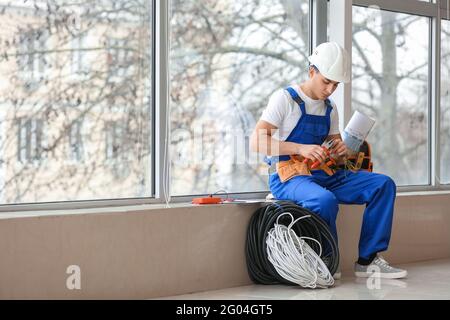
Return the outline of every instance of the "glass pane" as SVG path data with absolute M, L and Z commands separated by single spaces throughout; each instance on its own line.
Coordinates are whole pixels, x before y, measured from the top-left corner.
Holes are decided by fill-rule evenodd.
M 450 184 L 450 66 L 448 62 L 450 55 L 450 21 L 446 20 L 442 20 L 441 53 L 441 126 L 440 130 L 441 164 L 441 183 Z
M 430 50 L 429 37 L 429 18 L 365 8 L 353 7 L 353 66 L 352 103 L 353 109 L 358 110 L 376 119 L 376 125 L 367 139 L 372 146 L 372 154 L 374 162 L 374 171 L 387 174 L 393 178 L 398 185 L 425 185 L 429 183 L 428 130 L 428 107 L 429 91 L 428 86 L 429 54 Z
M 0 149 L 0 197 L 3 204 L 143 197 L 150 197 L 150 150 L 149 145 L 151 106 L 151 0 L 124 1 L 111 0 L 91 1 L 57 0 L 12 1 L 0 0 L 0 32 L 1 36 L 0 63 Z
M 267 169 L 261 157 L 249 152 L 248 139 L 270 96 L 274 91 L 294 81 L 299 81 L 306 75 L 308 48 L 308 21 L 309 5 L 307 0 L 246 0 L 242 1 L 220 0 L 172 0 L 171 4 L 170 97 L 172 138 L 171 144 L 172 166 L 171 190 L 173 195 L 212 193 L 221 190 L 229 192 L 267 191 Z

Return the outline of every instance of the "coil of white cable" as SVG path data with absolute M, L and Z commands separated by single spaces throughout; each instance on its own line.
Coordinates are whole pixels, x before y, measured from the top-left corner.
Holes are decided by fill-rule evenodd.
M 305 288 L 326 288 L 334 285 L 334 280 L 327 267 L 320 257 L 322 251 L 321 244 L 315 239 L 307 237 L 299 237 L 292 228 L 297 223 L 304 219 L 310 218 L 310 215 L 305 216 L 295 219 L 291 213 L 287 212 L 278 216 L 275 226 L 270 230 L 266 239 L 268 258 L 280 276 L 289 281 Z M 304 240 L 314 241 L 319 245 L 320 251 L 318 255 Z M 291 223 L 287 226 L 279 223 L 279 219 L 286 215 L 291 218 Z

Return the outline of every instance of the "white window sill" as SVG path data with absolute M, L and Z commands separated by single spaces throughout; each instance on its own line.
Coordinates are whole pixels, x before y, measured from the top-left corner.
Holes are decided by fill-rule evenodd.
M 202 207 L 206 205 L 194 205 L 189 202 L 180 202 L 182 203 L 160 204 L 130 205 L 124 206 L 99 207 L 95 208 L 70 209 L 23 211 L 0 212 L 0 219 L 8 219 L 34 217 L 53 216 L 75 215 L 92 214 L 119 213 L 134 212 L 176 208 L 183 208 Z M 441 191 L 425 191 L 403 192 L 398 192 L 396 197 L 416 197 L 431 196 L 450 195 L 450 190 L 443 190 Z M 227 202 L 219 205 L 221 206 L 231 204 L 239 204 L 237 205 L 247 204 L 264 203 L 265 199 L 254 199 L 250 200 L 240 200 L 233 202 Z M 217 206 L 215 205 L 207 205 L 210 206 Z
M 450 194 L 450 190 L 435 190 L 431 191 L 407 191 L 399 192 L 397 193 L 397 197 L 402 197 L 421 196 L 425 196 L 444 195 L 448 195 Z
M 153 204 L 139 205 L 106 207 L 75 209 L 44 210 L 28 211 L 0 212 L 0 220 L 3 219 L 23 218 L 32 217 L 54 216 L 75 215 L 94 214 L 117 213 L 136 212 L 153 210 L 166 209 L 183 208 L 202 207 L 206 205 L 195 205 L 187 202 L 181 203 L 173 203 L 168 205 L 164 204 Z M 218 205 L 239 204 L 247 204 L 262 203 L 266 201 L 263 199 L 256 200 L 245 200 L 232 202 L 228 202 Z M 217 206 L 215 205 L 208 205 L 206 206 Z

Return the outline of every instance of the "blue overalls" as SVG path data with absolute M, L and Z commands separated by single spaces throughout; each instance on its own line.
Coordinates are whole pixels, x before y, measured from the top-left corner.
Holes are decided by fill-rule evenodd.
M 359 257 L 367 259 L 373 254 L 387 250 L 390 238 L 393 216 L 393 210 L 396 193 L 396 185 L 390 177 L 365 171 L 352 172 L 348 170 L 337 170 L 333 176 L 329 176 L 322 170 L 314 170 L 311 176 L 297 176 L 281 184 L 278 173 L 272 173 L 269 178 L 269 185 L 272 193 L 278 200 L 289 200 L 318 214 L 327 222 L 337 241 L 336 219 L 338 211 L 338 204 L 366 204 L 359 243 Z M 305 103 L 301 99 L 293 88 L 286 88 L 293 100 L 298 103 L 302 113 L 301 117 L 286 141 L 302 144 L 310 144 L 321 145 L 327 137 L 330 129 L 332 107 L 328 98 L 325 102 L 327 109 L 325 116 L 310 115 L 306 113 Z M 279 161 L 288 160 L 290 156 L 279 156 Z

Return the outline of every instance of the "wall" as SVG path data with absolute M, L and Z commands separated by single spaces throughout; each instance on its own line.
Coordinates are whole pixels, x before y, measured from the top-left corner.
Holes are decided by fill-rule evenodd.
M 141 299 L 217 289 L 251 284 L 246 271 L 244 248 L 247 225 L 251 215 L 261 204 L 229 204 L 220 206 L 161 208 L 139 207 L 117 210 L 105 208 L 101 214 L 90 211 L 41 213 L 38 217 L 31 213 L 21 218 L 17 214 L 0 214 L 0 251 L 2 255 L 0 262 L 0 299 Z M 393 262 L 401 263 L 450 257 L 450 199 L 448 194 L 398 197 L 390 250 L 384 255 Z M 363 206 L 342 206 L 338 221 L 343 274 L 349 273 L 356 256 Z M 81 290 L 68 290 L 66 286 L 67 275 L 66 270 L 69 265 L 78 265 L 81 269 Z

